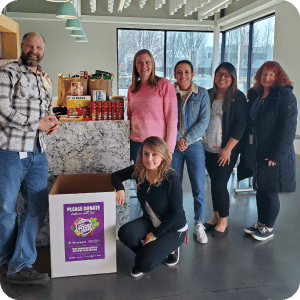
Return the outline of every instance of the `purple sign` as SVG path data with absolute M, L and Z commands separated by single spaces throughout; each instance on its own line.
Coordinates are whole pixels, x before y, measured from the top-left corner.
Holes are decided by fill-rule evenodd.
M 84 260 L 105 259 L 104 223 L 104 202 L 94 202 L 91 203 L 64 204 L 64 230 L 65 252 L 65 261 L 79 261 Z

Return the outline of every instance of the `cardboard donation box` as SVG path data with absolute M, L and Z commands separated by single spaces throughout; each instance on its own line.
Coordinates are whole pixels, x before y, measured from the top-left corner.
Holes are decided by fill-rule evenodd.
M 59 277 L 110 273 L 116 272 L 116 209 L 115 192 L 113 187 L 110 182 L 110 174 L 76 174 L 72 175 L 60 175 L 54 185 L 50 193 L 49 198 L 50 236 L 51 262 L 51 278 Z

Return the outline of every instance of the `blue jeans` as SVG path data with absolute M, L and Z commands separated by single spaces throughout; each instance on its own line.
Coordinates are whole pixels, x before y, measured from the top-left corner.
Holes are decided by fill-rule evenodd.
M 195 221 L 203 222 L 205 215 L 205 192 L 204 188 L 205 182 L 205 156 L 203 146 L 201 141 L 190 145 L 188 147 L 185 151 L 182 152 L 177 149 L 175 149 L 173 156 L 172 163 L 172 167 L 177 173 L 182 183 L 184 163 L 186 160 L 187 170 L 191 184 L 193 197 L 194 197 L 194 217 Z
M 142 145 L 142 143 L 134 141 L 130 139 L 130 156 L 132 160 L 133 160 L 135 164 L 136 163 L 136 159 L 137 159 L 138 152 Z
M 40 146 L 38 145 L 33 153 L 29 153 L 27 158 L 19 159 L 19 153 L 0 149 L 0 246 L 0 265 L 8 265 L 8 274 L 16 273 L 26 266 L 30 268 L 35 261 L 37 256 L 36 251 L 35 240 L 38 233 L 43 224 L 46 212 L 48 208 L 47 177 L 48 173 L 48 165 L 45 153 L 41 153 Z M 19 225 L 17 219 L 17 196 L 20 189 L 25 201 L 25 203 Z

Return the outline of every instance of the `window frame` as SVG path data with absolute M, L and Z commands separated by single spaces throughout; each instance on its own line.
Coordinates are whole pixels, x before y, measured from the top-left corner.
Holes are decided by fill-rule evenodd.
M 247 92 L 251 87 L 251 71 L 253 52 L 253 32 L 254 24 L 258 22 L 269 18 L 275 16 L 275 13 L 272 13 L 253 20 L 239 25 L 231 28 L 227 30 L 221 31 L 222 37 L 221 58 L 221 62 L 224 62 L 225 51 L 226 41 L 226 33 L 230 31 L 235 30 L 239 28 L 244 26 L 249 25 L 249 35 L 248 56 L 247 77 Z

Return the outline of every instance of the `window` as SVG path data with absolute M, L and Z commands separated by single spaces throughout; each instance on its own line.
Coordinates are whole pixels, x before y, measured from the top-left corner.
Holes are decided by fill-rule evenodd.
M 231 63 L 235 66 L 237 73 L 238 88 L 246 94 L 247 92 L 253 84 L 254 75 L 257 70 L 265 61 L 273 59 L 275 17 L 273 14 L 272 16 L 246 24 L 237 28 L 229 30 L 225 32 L 225 44 L 223 52 L 223 60 Z
M 133 60 L 135 53 L 142 49 L 148 49 L 152 54 L 154 58 L 156 70 L 155 71 L 158 76 L 163 76 L 164 50 L 164 31 L 146 30 L 118 30 L 118 91 L 119 95 L 127 96 L 127 92 L 128 88 L 132 81 Z
M 155 62 L 155 74 L 168 79 L 174 83 L 174 66 L 180 60 L 186 59 L 192 62 L 194 69 L 194 76 L 193 81 L 198 85 L 207 88 L 212 88 L 212 82 L 213 32 L 177 31 L 145 30 L 122 29 L 118 29 L 118 93 L 121 95 L 127 95 L 127 90 L 131 82 L 132 77 L 133 61 L 135 53 L 141 49 L 146 48 L 153 54 Z

